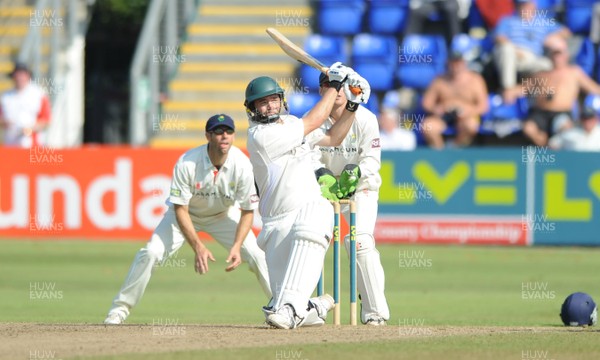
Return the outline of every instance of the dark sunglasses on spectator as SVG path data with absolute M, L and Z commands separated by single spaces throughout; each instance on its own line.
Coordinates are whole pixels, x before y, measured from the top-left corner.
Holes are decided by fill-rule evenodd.
M 211 132 L 217 135 L 221 135 L 225 132 L 230 135 L 234 133 L 234 129 L 222 127 L 220 127 L 215 129 Z

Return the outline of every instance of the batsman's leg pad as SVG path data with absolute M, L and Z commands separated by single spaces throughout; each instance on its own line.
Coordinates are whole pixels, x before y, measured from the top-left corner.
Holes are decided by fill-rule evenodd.
M 356 255 L 357 267 L 357 289 L 361 296 L 362 310 L 361 319 L 364 324 L 371 316 L 378 316 L 383 318 L 387 321 L 389 318 L 389 308 L 384 294 L 385 288 L 385 275 L 381 263 L 379 251 L 375 248 L 375 240 L 371 234 L 363 233 L 357 233 L 356 240 L 357 251 Z M 350 250 L 350 242 L 348 234 L 344 239 L 345 246 L 348 254 Z
M 319 316 L 318 311 L 314 308 L 312 308 L 308 310 L 306 315 L 301 325 L 301 326 L 308 327 L 312 327 L 321 326 L 325 324 L 325 320 Z

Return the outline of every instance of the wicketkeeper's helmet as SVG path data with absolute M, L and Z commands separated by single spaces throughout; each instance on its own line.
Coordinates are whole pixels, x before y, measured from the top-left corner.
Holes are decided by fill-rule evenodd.
M 284 91 L 275 80 L 267 76 L 262 76 L 252 80 L 248 85 L 245 92 L 245 100 L 244 104 L 248 116 L 251 121 L 262 123 L 270 123 L 279 119 L 279 114 L 266 116 L 256 112 L 254 101 L 276 93 L 280 98 L 282 102 L 282 106 L 287 112 L 287 103 L 286 103 Z
M 597 321 L 597 307 L 590 295 L 581 292 L 577 292 L 568 296 L 562 305 L 560 316 L 565 326 L 575 326 L 594 325 Z

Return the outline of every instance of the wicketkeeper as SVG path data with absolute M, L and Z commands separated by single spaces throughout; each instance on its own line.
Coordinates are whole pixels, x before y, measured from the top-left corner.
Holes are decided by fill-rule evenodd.
M 357 209 L 356 218 L 357 268 L 357 286 L 361 300 L 361 320 L 364 325 L 384 325 L 389 318 L 389 310 L 384 292 L 385 276 L 373 235 L 378 211 L 378 194 L 382 179 L 379 174 L 381 153 L 378 124 L 376 116 L 363 106 L 359 106 L 355 114 L 355 120 L 341 145 L 334 147 L 315 146 L 314 169 L 324 198 L 331 200 L 346 199 L 350 198 L 355 201 Z M 320 130 L 310 134 L 306 139 L 312 143 L 317 142 L 325 131 L 333 126 L 342 116 L 347 99 L 345 93 L 341 92 L 336 99 L 334 106 Z M 329 79 L 322 74 L 319 79 L 321 96 L 331 85 Z M 347 221 L 349 216 L 349 205 L 342 205 L 342 211 Z M 349 235 L 345 235 L 344 242 L 349 252 Z

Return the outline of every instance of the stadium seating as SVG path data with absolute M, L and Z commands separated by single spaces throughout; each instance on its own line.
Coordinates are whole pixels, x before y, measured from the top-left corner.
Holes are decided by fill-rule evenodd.
M 589 38 L 585 38 L 582 43 L 579 52 L 576 54 L 575 59 L 576 64 L 580 66 L 584 70 L 588 76 L 593 77 L 594 72 L 595 62 L 596 55 L 594 51 L 594 46 Z
M 376 93 L 371 93 L 370 98 L 367 104 L 363 105 L 378 117 L 380 112 L 379 107 L 379 98 Z
M 441 35 L 424 35 L 412 34 L 405 37 L 399 50 L 398 70 L 396 75 L 402 86 L 423 90 L 429 85 L 434 78 L 444 72 L 447 59 L 447 51 L 444 39 Z
M 361 0 L 322 0 L 317 2 L 318 14 L 318 20 L 320 32 L 327 35 L 353 35 L 361 32 L 364 12 L 366 7 L 365 1 Z
M 593 5 L 596 0 L 565 0 L 565 12 L 564 17 L 565 24 L 573 33 L 587 35 L 589 34 L 591 22 L 591 14 Z
M 286 98 L 290 114 L 299 117 L 301 117 L 315 105 L 319 101 L 320 97 L 319 93 L 310 92 L 305 94 L 303 93 L 290 93 Z
M 394 73 L 396 69 L 398 49 L 397 48 L 397 43 L 394 37 L 388 36 L 367 34 L 366 33 L 356 35 L 353 40 L 352 47 L 352 66 L 356 72 L 360 74 L 369 81 L 372 90 L 377 91 L 385 91 L 391 89 L 394 83 Z
M 340 61 L 344 63 L 348 63 L 348 57 L 345 48 L 345 41 L 343 37 L 339 37 L 318 35 L 311 35 L 306 40 L 304 47 L 305 51 L 327 66 L 332 64 L 337 61 Z M 319 86 L 318 82 L 319 72 L 315 69 L 306 65 L 301 65 L 299 75 L 304 86 L 308 86 L 311 91 L 317 91 Z
M 370 31 L 374 33 L 385 34 L 399 34 L 404 30 L 409 12 L 408 4 L 410 0 L 371 0 L 368 15 L 368 22 Z
M 528 99 L 524 97 L 520 97 L 512 104 L 505 103 L 500 95 L 491 93 L 493 94 L 489 94 L 489 110 L 481 118 L 480 134 L 497 134 L 501 137 L 511 134 L 520 130 L 521 129 L 522 121 L 526 118 L 528 110 Z
M 468 15 L 466 20 L 469 29 L 474 28 L 487 28 L 487 25 L 486 25 L 481 13 L 477 6 L 475 2 L 473 1 L 472 5 L 470 6 Z

